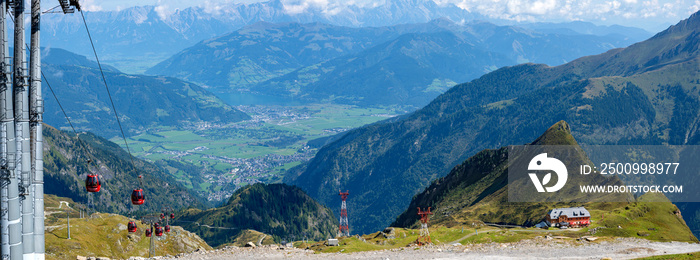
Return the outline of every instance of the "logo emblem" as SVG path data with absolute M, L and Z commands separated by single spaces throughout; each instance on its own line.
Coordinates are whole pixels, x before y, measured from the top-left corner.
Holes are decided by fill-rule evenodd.
M 560 160 L 551 157 L 547 157 L 547 153 L 541 153 L 533 158 L 529 163 L 528 170 L 545 170 L 554 171 L 557 175 L 557 182 L 555 185 L 548 187 L 543 187 L 550 182 L 551 178 L 551 173 L 547 173 L 541 181 L 540 181 L 535 173 L 529 173 L 529 175 L 538 192 L 555 192 L 563 188 L 566 183 L 568 177 L 568 173 L 566 167 Z

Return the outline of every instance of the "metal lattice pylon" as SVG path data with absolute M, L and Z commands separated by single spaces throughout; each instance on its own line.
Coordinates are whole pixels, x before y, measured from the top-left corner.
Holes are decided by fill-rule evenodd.
M 93 195 L 92 193 L 88 193 L 87 196 L 88 197 L 86 210 L 87 218 L 92 218 L 92 214 L 96 212 L 95 206 L 94 204 Z
M 142 223 L 148 225 L 148 229 L 150 229 L 152 234 L 152 235 L 149 239 L 149 259 L 150 259 L 155 256 L 155 250 L 154 237 L 158 238 L 155 233 L 154 224 L 159 223 L 160 223 L 161 220 L 159 216 L 155 215 L 149 215 L 141 217 L 141 221 Z
M 429 219 L 429 215 L 432 215 L 431 209 L 429 206 L 427 211 L 422 211 L 419 206 L 418 211 L 418 213 L 416 213 L 420 216 L 421 226 L 420 234 L 416 241 L 419 246 L 430 244 L 432 243 L 431 240 L 429 231 L 428 226 Z
M 339 191 L 339 195 L 341 196 L 342 202 L 341 206 L 340 221 L 338 237 L 343 236 L 349 237 L 349 229 L 347 213 L 346 201 L 348 194 L 349 196 L 349 191 L 343 192 Z

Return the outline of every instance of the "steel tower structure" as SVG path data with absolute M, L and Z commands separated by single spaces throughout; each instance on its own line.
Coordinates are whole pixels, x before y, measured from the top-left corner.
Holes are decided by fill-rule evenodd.
M 416 241 L 419 246 L 423 245 L 432 244 L 429 231 L 428 227 L 429 217 L 429 216 L 433 214 L 430 207 L 429 206 L 427 211 L 422 211 L 420 207 L 418 209 L 418 213 L 416 213 L 420 216 L 421 226 L 420 234 Z
M 41 63 L 39 42 L 41 9 L 40 0 L 0 0 L 0 9 L 3 13 L 0 17 L 0 89 L 0 185 L 0 259 L 5 260 L 45 260 L 44 228 L 43 143 L 42 133 L 43 113 L 43 101 L 41 93 Z M 27 65 L 24 20 L 25 5 L 27 1 L 31 2 L 30 44 L 29 69 Z M 10 10 L 14 22 L 14 54 L 10 57 L 6 28 L 7 22 L 5 10 Z M 70 13 L 80 8 L 77 0 L 57 0 L 65 13 Z
M 21 218 L 19 194 L 19 179 L 16 172 L 16 146 L 14 118 L 14 98 L 12 86 L 12 68 L 9 50 L 9 46 L 6 29 L 7 29 L 7 21 L 5 13 L 0 16 L 0 45 L 1 43 L 0 53 L 2 60 L 1 65 L 0 84 L 1 128 L 2 133 L 0 142 L 1 146 L 0 164 L 2 183 L 2 189 L 0 193 L 1 198 L 2 216 L 0 223 L 1 228 L 0 243 L 1 256 L 3 260 L 8 259 L 18 260 L 23 258 L 22 254 L 21 235 L 21 226 L 20 222 Z M 5 1 L 0 1 L 0 9 L 4 11 L 11 7 L 9 2 Z
M 339 191 L 339 196 L 340 194 L 342 202 L 341 206 L 340 221 L 339 231 L 338 236 L 344 236 L 349 237 L 349 230 L 347 214 L 346 200 L 348 195 L 349 195 L 349 191 L 343 192 Z

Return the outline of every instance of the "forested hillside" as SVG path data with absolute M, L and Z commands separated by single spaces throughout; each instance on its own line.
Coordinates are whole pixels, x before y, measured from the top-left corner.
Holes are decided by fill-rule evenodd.
M 204 199 L 189 191 L 156 166 L 134 157 L 134 166 L 128 153 L 116 144 L 91 133 L 80 133 L 79 137 L 86 149 L 81 147 L 75 134 L 61 131 L 44 124 L 44 165 L 45 193 L 69 198 L 77 202 L 87 204 L 89 195 L 94 199 L 94 209 L 101 212 L 116 213 L 127 215 L 134 213 L 141 214 L 145 211 L 161 211 L 164 207 L 177 208 L 191 206 L 204 207 Z M 132 205 L 130 198 L 132 190 L 139 187 L 138 176 L 143 175 L 143 185 L 146 201 L 143 205 L 137 206 Z M 100 192 L 94 193 L 87 193 L 85 186 L 85 180 L 88 173 L 98 174 L 102 185 Z M 87 163 L 90 159 L 95 163 Z
M 215 124 L 224 124 L 249 119 L 248 115 L 228 105 L 206 90 L 194 84 L 173 78 L 124 74 L 111 67 L 106 66 L 104 74 L 113 100 L 127 135 L 132 134 L 150 127 L 161 126 L 193 126 L 204 123 Z M 55 93 L 63 108 L 78 129 L 98 133 L 105 137 L 119 136 L 119 128 L 116 122 L 108 94 L 96 63 L 78 55 L 62 50 L 44 49 L 45 60 L 42 68 L 47 80 L 43 82 L 43 94 L 45 102 L 45 111 L 44 119 L 48 124 L 61 128 L 69 126 L 53 95 Z
M 281 184 L 254 184 L 239 189 L 232 195 L 227 204 L 221 207 L 206 210 L 190 209 L 184 210 L 176 223 L 188 230 L 196 233 L 211 245 L 215 247 L 227 243 L 232 243 L 240 233 L 250 229 L 272 235 L 278 243 L 282 239 L 294 237 L 298 239 L 320 240 L 335 237 L 338 229 L 338 221 L 330 209 L 318 203 L 297 187 Z

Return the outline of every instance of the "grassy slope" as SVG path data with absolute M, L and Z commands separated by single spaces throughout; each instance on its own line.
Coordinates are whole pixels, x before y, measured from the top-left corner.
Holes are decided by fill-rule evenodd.
M 59 201 L 65 201 L 70 203 L 70 207 L 75 209 L 85 206 L 75 204 L 71 199 L 46 195 L 45 200 L 46 211 L 48 215 L 46 219 L 46 254 L 48 259 L 75 259 L 76 255 L 85 256 L 117 258 L 127 258 L 131 256 L 148 257 L 149 240 L 144 235 L 144 225 L 139 224 L 139 231 L 132 235 L 127 232 L 126 227 L 129 219 L 120 215 L 99 213 L 93 214 L 91 218 L 79 218 L 78 211 L 72 211 L 70 220 L 71 228 L 71 239 L 67 240 L 67 233 L 65 213 L 66 206 L 65 204 L 58 210 Z M 211 248 L 198 236 L 177 226 L 172 226 L 171 232 L 166 234 L 161 241 L 156 241 L 156 255 L 175 255 L 181 253 L 191 252 L 198 249 L 210 250 Z
M 342 252 L 347 253 L 365 251 L 379 250 L 401 248 L 414 243 L 420 234 L 419 230 L 414 229 L 394 228 L 393 237 L 387 237 L 385 233 L 377 232 L 361 236 L 361 239 L 356 236 L 350 237 L 344 237 L 340 238 L 340 246 L 336 247 L 329 247 L 324 245 L 325 241 L 311 244 L 294 243 L 298 247 L 308 248 L 318 252 L 328 253 L 333 252 Z M 454 241 L 458 241 L 463 237 L 474 231 L 466 229 L 463 231 L 457 228 L 434 227 L 436 228 L 430 228 L 432 242 L 438 244 L 449 243 Z M 480 229 L 483 230 L 498 230 L 494 228 Z
M 641 260 L 679 260 L 696 259 L 700 259 L 700 251 L 695 253 L 680 254 L 668 255 L 655 256 L 651 257 L 639 258 Z
M 253 230 L 244 230 L 234 239 L 232 243 L 228 244 L 225 244 L 219 247 L 231 245 L 241 247 L 245 246 L 247 242 L 252 242 L 256 245 L 258 245 L 258 241 L 260 241 L 260 238 L 263 238 L 261 245 L 267 245 L 276 244 L 272 236 Z
M 405 227 L 417 227 L 416 206 L 432 207 L 436 213 L 432 221 L 433 225 L 452 226 L 483 222 L 522 225 L 533 225 L 543 220 L 546 213 L 553 208 L 581 205 L 576 203 L 512 203 L 507 200 L 507 150 L 502 148 L 498 150 L 485 150 L 456 167 L 450 174 L 433 182 L 425 191 L 415 196 L 408 209 L 398 217 L 394 225 Z M 598 234 L 612 236 L 632 237 L 639 236 L 647 239 L 661 241 L 697 241 L 681 216 L 677 207 L 669 202 L 664 196 L 655 194 L 646 194 L 633 203 L 589 203 L 583 204 L 591 211 L 593 222 L 591 228 L 604 227 Z M 532 144 L 538 145 L 577 145 L 566 123 L 562 121 L 554 125 Z M 581 154 L 582 160 L 587 161 L 585 154 Z

